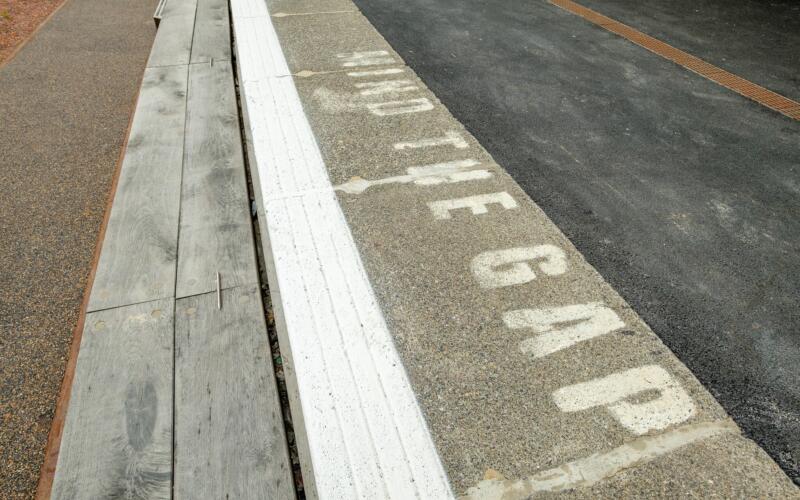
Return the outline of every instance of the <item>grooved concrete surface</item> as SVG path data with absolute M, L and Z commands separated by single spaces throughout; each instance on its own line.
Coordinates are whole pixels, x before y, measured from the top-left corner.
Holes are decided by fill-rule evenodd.
M 589 261 L 705 385 L 742 428 L 745 434 L 763 446 L 794 480 L 800 483 L 800 307 L 800 218 L 800 124 L 717 85 L 545 1 L 425 0 L 354 0 L 369 20 L 450 110 L 561 229 Z M 647 3 L 636 7 L 623 0 L 586 4 L 654 35 L 669 34 L 664 40 L 790 97 L 798 96 L 797 32 L 791 2 L 720 1 Z M 717 13 L 714 23 L 697 18 L 703 13 Z
M 114 171 L 155 29 L 151 18 L 156 0 L 70 0 L 5 67 L 0 68 L 0 275 L 0 490 L 2 498 L 29 498 L 34 493 L 70 343 Z

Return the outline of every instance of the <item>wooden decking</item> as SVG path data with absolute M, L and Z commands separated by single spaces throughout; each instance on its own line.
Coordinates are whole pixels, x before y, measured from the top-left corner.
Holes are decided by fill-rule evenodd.
M 232 67 L 228 3 L 224 0 L 170 0 L 162 7 L 160 26 L 146 70 L 89 303 L 51 498 L 292 498 L 294 489 L 259 285 Z M 217 274 L 222 286 L 218 296 Z

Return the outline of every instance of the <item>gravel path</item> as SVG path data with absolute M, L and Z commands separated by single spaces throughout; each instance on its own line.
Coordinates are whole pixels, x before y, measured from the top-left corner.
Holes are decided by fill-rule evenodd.
M 0 467 L 0 490 L 4 499 L 33 497 L 70 343 L 116 163 L 154 33 L 152 14 L 156 0 L 70 0 L 7 65 L 0 68 L 0 275 Z
M 17 47 L 27 39 L 37 28 L 58 6 L 62 4 L 63 0 L 0 0 L 0 64 L 12 56 Z

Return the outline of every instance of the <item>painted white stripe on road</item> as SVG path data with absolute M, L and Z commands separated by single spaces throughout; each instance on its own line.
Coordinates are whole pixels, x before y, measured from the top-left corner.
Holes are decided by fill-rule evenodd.
M 411 498 L 438 499 L 453 498 L 448 480 L 370 284 L 291 77 L 267 11 L 261 17 L 240 16 L 236 5 L 246 0 L 232 0 L 239 69 L 243 79 L 243 94 L 254 152 L 253 165 L 257 172 L 269 246 L 280 303 L 275 306 L 282 314 L 290 357 L 299 395 L 302 423 L 305 428 L 310 465 L 304 464 L 304 475 L 311 469 L 318 498 Z
M 454 183 L 475 180 L 482 180 L 492 177 L 492 173 L 485 169 L 474 169 L 481 163 L 473 159 L 466 159 L 406 168 L 408 175 L 396 176 L 374 180 L 363 179 L 359 177 L 342 184 L 335 186 L 335 190 L 359 195 L 372 186 L 392 184 L 404 184 L 413 183 L 420 186 L 433 186 L 446 183 Z
M 460 500 L 517 500 L 528 499 L 538 493 L 563 491 L 578 488 L 587 488 L 623 470 L 643 464 L 663 455 L 702 440 L 729 433 L 738 434 L 738 427 L 730 420 L 686 425 L 658 435 L 643 437 L 604 453 L 595 454 L 539 473 L 529 478 L 521 480 L 485 480 L 469 490 Z
M 358 77 L 379 76 L 391 74 L 398 74 L 404 71 L 400 68 L 390 68 L 386 69 L 349 72 L 346 74 L 351 77 Z

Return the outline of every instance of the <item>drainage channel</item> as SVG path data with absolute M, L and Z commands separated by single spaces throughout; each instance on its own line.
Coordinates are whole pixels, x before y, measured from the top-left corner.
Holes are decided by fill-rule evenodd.
M 231 60 L 233 68 L 240 132 L 247 184 L 248 194 L 251 210 L 252 233 L 254 237 L 259 277 L 259 281 L 273 364 L 275 378 L 278 389 L 285 434 L 290 458 L 296 494 L 299 500 L 306 499 L 294 428 L 285 379 L 283 361 L 277 334 L 264 256 L 264 252 L 259 224 L 257 205 L 251 172 L 249 138 L 245 125 L 241 99 L 238 62 L 236 56 L 236 51 L 232 50 Z M 230 25 L 231 40 L 234 47 L 236 42 L 231 20 Z

